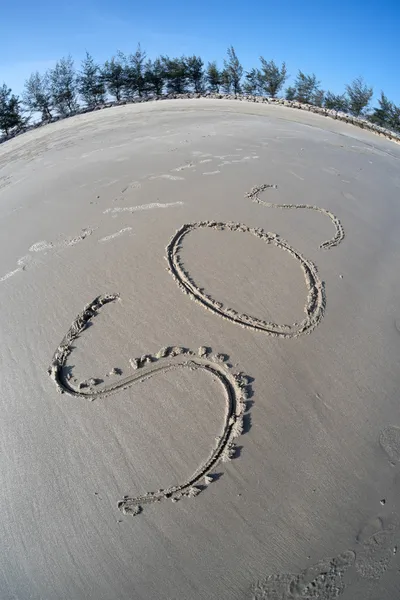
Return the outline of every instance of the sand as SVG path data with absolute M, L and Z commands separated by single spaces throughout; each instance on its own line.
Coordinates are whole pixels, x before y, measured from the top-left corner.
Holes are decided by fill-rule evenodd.
M 316 115 L 274 106 L 201 99 L 118 107 L 75 117 L 25 134 L 0 146 L 1 429 L 0 434 L 1 487 L 0 598 L 24 600 L 273 599 L 392 600 L 400 596 L 400 426 L 399 399 L 400 263 L 399 146 L 358 128 Z

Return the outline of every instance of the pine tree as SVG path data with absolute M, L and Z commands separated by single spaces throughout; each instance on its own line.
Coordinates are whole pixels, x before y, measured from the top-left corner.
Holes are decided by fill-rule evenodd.
M 253 68 L 250 72 L 246 72 L 245 77 L 245 81 L 243 85 L 243 90 L 245 94 L 251 95 L 255 95 L 259 92 L 260 80 L 260 73 L 257 69 Z
M 166 76 L 165 71 L 164 64 L 160 58 L 156 58 L 154 61 L 148 60 L 145 66 L 145 86 L 147 91 L 157 96 L 162 96 Z
M 50 82 L 52 98 L 52 104 L 61 116 L 66 116 L 79 108 L 77 100 L 77 78 L 72 57 L 68 56 L 59 60 L 54 68 L 50 72 Z
M 243 68 L 237 56 L 233 46 L 229 46 L 227 52 L 227 60 L 224 60 L 224 69 L 226 76 L 230 83 L 231 88 L 234 94 L 241 94 L 241 81 L 243 74 Z
M 26 124 L 27 120 L 24 120 L 21 113 L 19 98 L 13 94 L 11 89 L 4 83 L 0 88 L 0 130 L 8 137 L 12 130 L 19 130 Z
M 273 60 L 267 61 L 260 55 L 261 68 L 259 80 L 261 91 L 274 99 L 283 86 L 288 77 L 287 72 L 286 65 L 283 61 L 281 68 L 278 67 Z
M 202 93 L 204 90 L 204 72 L 203 68 L 204 64 L 200 56 L 192 56 L 186 58 L 186 64 L 187 82 L 192 86 L 194 93 Z
M 381 94 L 381 98 L 378 100 L 379 104 L 379 108 L 375 108 L 373 113 L 368 117 L 371 122 L 376 124 L 382 127 L 390 129 L 394 131 L 400 131 L 400 107 L 396 106 L 391 100 L 390 102 L 382 90 Z
M 48 72 L 41 76 L 39 72 L 31 74 L 28 80 L 26 80 L 22 100 L 23 104 L 32 112 L 37 112 L 41 113 L 42 121 L 49 121 L 52 117 L 51 111 L 52 109 L 50 80 Z
M 135 70 L 133 69 L 129 58 L 125 54 L 120 51 L 119 50 L 117 54 L 119 63 L 122 68 L 122 90 L 121 90 L 123 98 L 132 101 L 137 91 L 137 79 Z
M 390 118 L 388 121 L 388 128 L 400 133 L 400 106 L 391 103 L 391 113 Z
M 232 82 L 230 74 L 225 68 L 221 73 L 221 84 L 223 92 L 227 94 L 230 94 L 232 90 Z
M 290 86 L 286 89 L 285 94 L 285 98 L 289 101 L 291 101 L 295 100 L 296 96 L 296 89 L 294 86 Z
M 346 85 L 346 90 L 349 100 L 349 107 L 350 111 L 353 115 L 358 116 L 363 115 L 371 100 L 373 93 L 373 88 L 368 86 L 364 81 L 363 77 L 358 77 L 350 84 Z
M 117 102 L 121 101 L 124 84 L 124 68 L 122 62 L 122 53 L 118 52 L 116 57 L 112 57 L 110 61 L 106 61 L 102 69 L 102 80 L 104 81 L 107 91 Z
M 315 74 L 309 75 L 304 74 L 300 69 L 294 84 L 295 92 L 294 99 L 301 103 L 312 104 L 316 104 L 320 99 L 320 91 L 319 87 L 320 83 L 316 78 Z M 286 95 L 287 98 L 287 92 Z
M 129 96 L 132 97 L 137 93 L 140 98 L 146 93 L 145 78 L 145 68 L 146 52 L 141 49 L 141 46 L 139 42 L 135 53 L 129 56 L 128 60 L 126 62 L 125 71 L 126 81 L 125 85 Z
M 321 89 L 319 89 L 315 91 L 313 98 L 312 104 L 313 104 L 318 107 L 322 107 L 324 105 L 325 95 L 325 91 Z
M 208 86 L 209 91 L 213 93 L 219 93 L 221 82 L 221 74 L 218 69 L 216 61 L 208 62 L 206 73 L 206 79 Z
M 185 57 L 171 59 L 168 57 L 162 57 L 162 61 L 164 66 L 165 72 L 167 92 L 169 93 L 182 94 L 186 92 L 187 86 L 187 66 Z
M 78 78 L 78 90 L 88 107 L 93 108 L 104 103 L 105 97 L 105 88 L 100 69 L 98 65 L 94 61 L 91 55 L 86 51 L 86 56 L 82 63 L 82 68 Z
M 347 99 L 345 94 L 339 95 L 333 94 L 332 92 L 328 91 L 325 96 L 324 107 L 328 109 L 333 110 L 344 112 L 348 112 L 349 108 Z

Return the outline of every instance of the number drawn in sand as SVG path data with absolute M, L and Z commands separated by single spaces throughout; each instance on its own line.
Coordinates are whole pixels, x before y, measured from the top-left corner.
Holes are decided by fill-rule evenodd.
M 279 204 L 267 202 L 260 199 L 260 194 L 267 189 L 277 189 L 277 185 L 269 184 L 261 184 L 263 185 L 253 187 L 250 192 L 245 194 L 245 197 L 250 199 L 254 202 L 270 208 L 291 209 L 306 209 L 316 211 L 329 217 L 335 228 L 335 234 L 333 238 L 320 244 L 320 249 L 329 249 L 339 245 L 345 236 L 344 229 L 338 218 L 328 210 L 317 206 L 305 204 Z
M 119 381 L 96 390 L 97 381 L 92 379 L 76 388 L 71 384 L 71 380 L 66 372 L 66 362 L 73 349 L 73 343 L 85 330 L 89 323 L 99 312 L 103 306 L 118 299 L 118 294 L 98 296 L 76 317 L 54 354 L 48 373 L 55 383 L 59 392 L 92 401 L 100 397 L 111 395 L 156 375 L 157 373 L 185 368 L 191 370 L 202 369 L 211 376 L 219 381 L 225 400 L 225 418 L 221 434 L 216 440 L 215 445 L 206 462 L 200 466 L 188 480 L 179 485 L 148 493 L 143 496 L 125 496 L 118 504 L 118 508 L 125 514 L 137 515 L 142 511 L 143 505 L 158 502 L 167 498 L 175 502 L 184 497 L 194 497 L 207 485 L 213 481 L 213 471 L 220 461 L 227 461 L 234 457 L 236 450 L 234 440 L 243 433 L 243 420 L 247 407 L 247 399 L 251 396 L 250 379 L 242 373 L 233 373 L 223 354 L 211 354 L 208 348 L 202 347 L 196 352 L 181 347 L 165 347 L 154 355 L 148 354 L 136 359 L 131 360 L 131 365 L 136 369 L 136 373 Z
M 304 257 L 275 233 L 270 233 L 258 228 L 251 228 L 245 225 L 237 223 L 224 223 L 213 221 L 203 221 L 183 225 L 172 238 L 166 249 L 168 269 L 183 292 L 202 306 L 229 321 L 254 330 L 264 332 L 272 336 L 290 338 L 296 337 L 304 333 L 310 333 L 320 322 L 324 313 L 326 301 L 324 286 L 318 275 L 315 265 Z M 304 310 L 306 316 L 300 323 L 286 324 L 281 325 L 244 314 L 239 314 L 234 309 L 226 307 L 199 288 L 185 269 L 179 252 L 184 242 L 185 237 L 193 231 L 201 228 L 210 228 L 220 231 L 227 231 L 251 234 L 268 244 L 272 244 L 279 248 L 288 252 L 293 258 L 299 262 L 304 274 L 308 295 Z

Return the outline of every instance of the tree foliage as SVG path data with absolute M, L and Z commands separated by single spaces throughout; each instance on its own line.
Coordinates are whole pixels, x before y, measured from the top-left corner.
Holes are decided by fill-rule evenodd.
M 260 71 L 254 68 L 245 74 L 245 81 L 243 85 L 243 89 L 244 93 L 251 95 L 255 95 L 259 92 L 260 86 Z
M 139 42 L 135 53 L 130 55 L 127 58 L 124 54 L 119 53 L 120 60 L 123 67 L 123 94 L 128 99 L 133 99 L 136 95 L 142 97 L 146 92 L 145 69 L 146 52 L 142 50 L 140 43 Z
M 400 132 L 400 106 L 396 106 L 391 100 L 390 102 L 382 90 L 380 99 L 378 101 L 379 107 L 374 109 L 373 113 L 369 116 L 369 120 L 374 123 L 382 127 L 390 129 L 396 131 Z
M 200 56 L 194 55 L 186 58 L 186 73 L 188 84 L 192 86 L 193 91 L 196 93 L 202 93 L 204 90 L 204 64 Z
M 295 100 L 302 103 L 315 104 L 321 101 L 321 91 L 319 87 L 320 83 L 314 74 L 308 75 L 299 70 L 299 71 L 293 86 L 286 90 L 286 98 L 288 99 Z
M 61 116 L 66 116 L 71 113 L 76 111 L 79 107 L 77 99 L 77 79 L 73 58 L 69 56 L 59 60 L 49 74 L 50 80 L 50 86 L 53 106 Z
M 209 91 L 213 93 L 219 93 L 221 84 L 221 73 L 217 66 L 217 62 L 213 61 L 208 63 L 205 76 L 207 83 Z
M 241 93 L 241 81 L 243 74 L 243 68 L 237 56 L 233 46 L 229 46 L 227 50 L 227 59 L 224 60 L 224 85 L 226 90 L 228 86 L 235 95 Z
M 160 58 L 156 58 L 154 61 L 148 60 L 145 65 L 144 78 L 145 76 L 145 87 L 147 92 L 153 95 L 159 96 L 162 95 L 166 76 L 165 71 L 165 67 L 163 62 Z
M 328 91 L 325 96 L 324 104 L 325 108 L 338 111 L 347 112 L 349 109 L 348 100 L 345 94 L 340 95 L 336 95 L 329 91 Z
M 75 72 L 74 62 L 71 57 L 61 58 L 51 70 L 42 74 L 38 72 L 32 73 L 25 83 L 21 102 L 4 83 L 1 89 L 1 131 L 8 132 L 23 128 L 26 121 L 21 105 L 31 115 L 41 114 L 43 122 L 51 121 L 54 111 L 63 118 L 78 111 L 82 102 L 91 109 L 103 103 L 110 97 L 118 102 L 124 99 L 130 101 L 147 96 L 158 97 L 165 94 L 203 93 L 205 89 L 212 93 L 239 94 L 243 92 L 250 95 L 267 95 L 275 99 L 281 92 L 288 77 L 285 61 L 280 65 L 261 56 L 259 68 L 254 67 L 245 72 L 233 46 L 228 47 L 222 70 L 218 68 L 216 61 L 209 61 L 205 69 L 202 58 L 197 55 L 176 57 L 162 56 L 149 60 L 139 42 L 134 53 L 126 55 L 119 51 L 100 68 L 88 51 L 82 62 L 79 74 Z M 341 95 L 323 91 L 315 74 L 307 74 L 299 70 L 294 82 L 285 90 L 285 99 L 292 100 L 368 118 L 371 122 L 389 129 L 400 131 L 400 107 L 395 105 L 382 91 L 377 105 L 370 114 L 368 110 L 374 89 L 366 84 L 362 77 L 358 77 L 350 84 L 346 85 L 346 92 Z
M 11 89 L 4 83 L 0 88 L 0 130 L 7 136 L 14 130 L 21 129 L 25 122 L 22 116 L 19 98 L 13 94 Z
M 86 51 L 86 56 L 82 63 L 81 71 L 78 77 L 78 91 L 88 107 L 93 108 L 105 102 L 105 88 L 101 71 L 90 54 Z
M 283 61 L 281 68 L 277 66 L 273 60 L 268 61 L 260 55 L 261 70 L 259 72 L 259 86 L 262 92 L 263 93 L 274 98 L 282 88 L 288 76 L 287 73 L 286 65 Z
M 116 57 L 113 56 L 110 61 L 106 61 L 102 69 L 102 78 L 107 90 L 108 94 L 114 98 L 118 103 L 122 98 L 122 93 L 124 86 L 124 67 L 122 62 L 123 58 L 123 53 L 118 52 Z
M 318 107 L 322 107 L 324 105 L 325 95 L 325 91 L 321 89 L 317 89 L 313 95 L 312 104 Z
M 296 94 L 296 89 L 294 86 L 290 86 L 286 89 L 285 94 L 285 98 L 290 101 L 291 101 L 295 100 Z
M 182 94 L 186 92 L 188 80 L 187 73 L 187 66 L 185 57 L 183 56 L 179 58 L 171 58 L 162 56 L 162 60 L 165 71 L 166 84 L 167 92 L 169 93 Z
M 373 88 L 368 86 L 364 81 L 363 77 L 358 77 L 353 80 L 352 84 L 346 84 L 346 90 L 349 100 L 349 109 L 352 114 L 356 116 L 363 115 L 371 100 L 373 93 Z
M 47 72 L 42 76 L 38 71 L 34 73 L 26 80 L 22 97 L 22 102 L 30 112 L 37 112 L 41 113 L 42 121 L 49 121 L 52 117 L 52 96 L 49 73 Z
M 232 89 L 232 81 L 229 72 L 224 68 L 221 73 L 221 83 L 222 91 L 227 94 L 231 93 Z

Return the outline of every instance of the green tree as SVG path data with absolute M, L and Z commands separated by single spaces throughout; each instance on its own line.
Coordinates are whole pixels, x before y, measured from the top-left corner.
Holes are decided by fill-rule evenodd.
M 86 56 L 82 63 L 81 71 L 78 77 L 78 90 L 88 107 L 93 108 L 105 102 L 105 88 L 101 72 L 99 66 L 94 61 L 91 55 L 86 51 Z
M 389 120 L 388 121 L 388 128 L 400 133 L 400 106 L 395 105 L 392 103 L 391 115 Z
M 221 73 L 221 86 L 224 93 L 229 94 L 231 93 L 232 89 L 232 82 L 230 74 L 227 70 L 228 69 L 223 69 Z
M 319 87 L 320 83 L 316 78 L 315 74 L 309 75 L 304 74 L 300 69 L 294 84 L 295 91 L 295 95 L 294 99 L 299 102 L 309 104 L 315 104 L 319 101 L 320 97 L 320 91 Z
M 348 101 L 345 94 L 340 95 L 336 95 L 329 91 L 328 90 L 325 97 L 324 104 L 325 108 L 338 111 L 348 112 L 349 108 Z
M 187 88 L 187 66 L 185 57 L 177 58 L 162 57 L 162 61 L 164 66 L 165 72 L 167 92 L 169 93 L 182 94 L 186 92 Z
M 208 63 L 206 71 L 206 75 L 205 75 L 208 86 L 209 91 L 213 93 L 219 93 L 220 88 L 221 84 L 221 73 L 218 68 L 216 61 Z
M 19 130 L 26 124 L 27 120 L 22 117 L 19 98 L 13 94 L 11 89 L 4 83 L 0 88 L 0 129 L 7 137 L 14 130 Z
M 32 74 L 26 81 L 22 97 L 22 103 L 32 112 L 39 112 L 42 116 L 42 121 L 47 121 L 52 118 L 51 109 L 52 111 L 51 92 L 50 80 L 48 72 L 42 75 L 38 72 Z
M 165 81 L 165 70 L 163 62 L 160 58 L 155 58 L 154 63 L 149 59 L 145 65 L 145 75 L 144 73 L 146 90 L 152 94 L 158 96 L 162 95 Z
M 290 86 L 286 89 L 285 94 L 285 98 L 290 101 L 294 101 L 296 97 L 296 89 L 294 86 Z
M 121 77 L 122 75 L 122 87 L 121 91 L 122 95 L 125 99 L 132 100 L 134 97 L 137 90 L 137 81 L 136 74 L 132 68 L 128 57 L 122 52 L 119 50 L 117 54 L 119 63 L 122 68 Z
M 275 98 L 283 86 L 288 77 L 287 72 L 286 65 L 283 61 L 281 68 L 277 66 L 273 60 L 267 62 L 261 55 L 260 57 L 261 67 L 259 79 L 259 83 L 261 91 L 269 96 Z
M 72 57 L 68 56 L 59 60 L 50 72 L 50 81 L 52 100 L 52 104 L 61 116 L 66 116 L 79 108 L 77 97 L 77 78 Z
M 358 77 L 350 84 L 346 85 L 346 90 L 349 100 L 349 109 L 352 114 L 356 116 L 363 115 L 371 100 L 373 93 L 373 88 L 368 86 L 364 81 L 363 77 Z
M 224 68 L 225 76 L 229 80 L 231 88 L 234 94 L 241 94 L 241 81 L 243 74 L 243 68 L 237 56 L 233 46 L 229 46 L 227 50 L 227 60 L 224 60 Z
M 246 72 L 245 77 L 245 81 L 243 85 L 243 89 L 244 93 L 251 95 L 255 95 L 258 93 L 260 84 L 260 73 L 257 69 L 253 68 L 250 72 Z
M 314 93 L 313 100 L 313 104 L 318 107 L 322 107 L 324 105 L 325 95 L 325 91 L 321 89 L 319 89 Z
M 368 117 L 371 122 L 385 128 L 400 132 L 400 107 L 396 106 L 391 100 L 390 102 L 382 90 L 380 99 L 378 100 L 379 108 L 375 108 L 372 114 Z
M 105 84 L 107 92 L 118 102 L 122 100 L 122 94 L 124 86 L 124 67 L 122 61 L 123 53 L 118 52 L 116 57 L 112 57 L 110 61 L 106 61 L 102 69 L 102 78 Z
M 204 64 L 200 56 L 194 55 L 186 58 L 186 66 L 187 82 L 192 86 L 194 93 L 202 93 L 204 90 L 204 70 L 203 68 Z
M 124 85 L 126 96 L 132 98 L 137 94 L 140 98 L 146 93 L 145 68 L 146 52 L 141 49 L 141 46 L 139 42 L 135 53 L 130 55 L 125 61 L 124 68 L 125 83 Z

